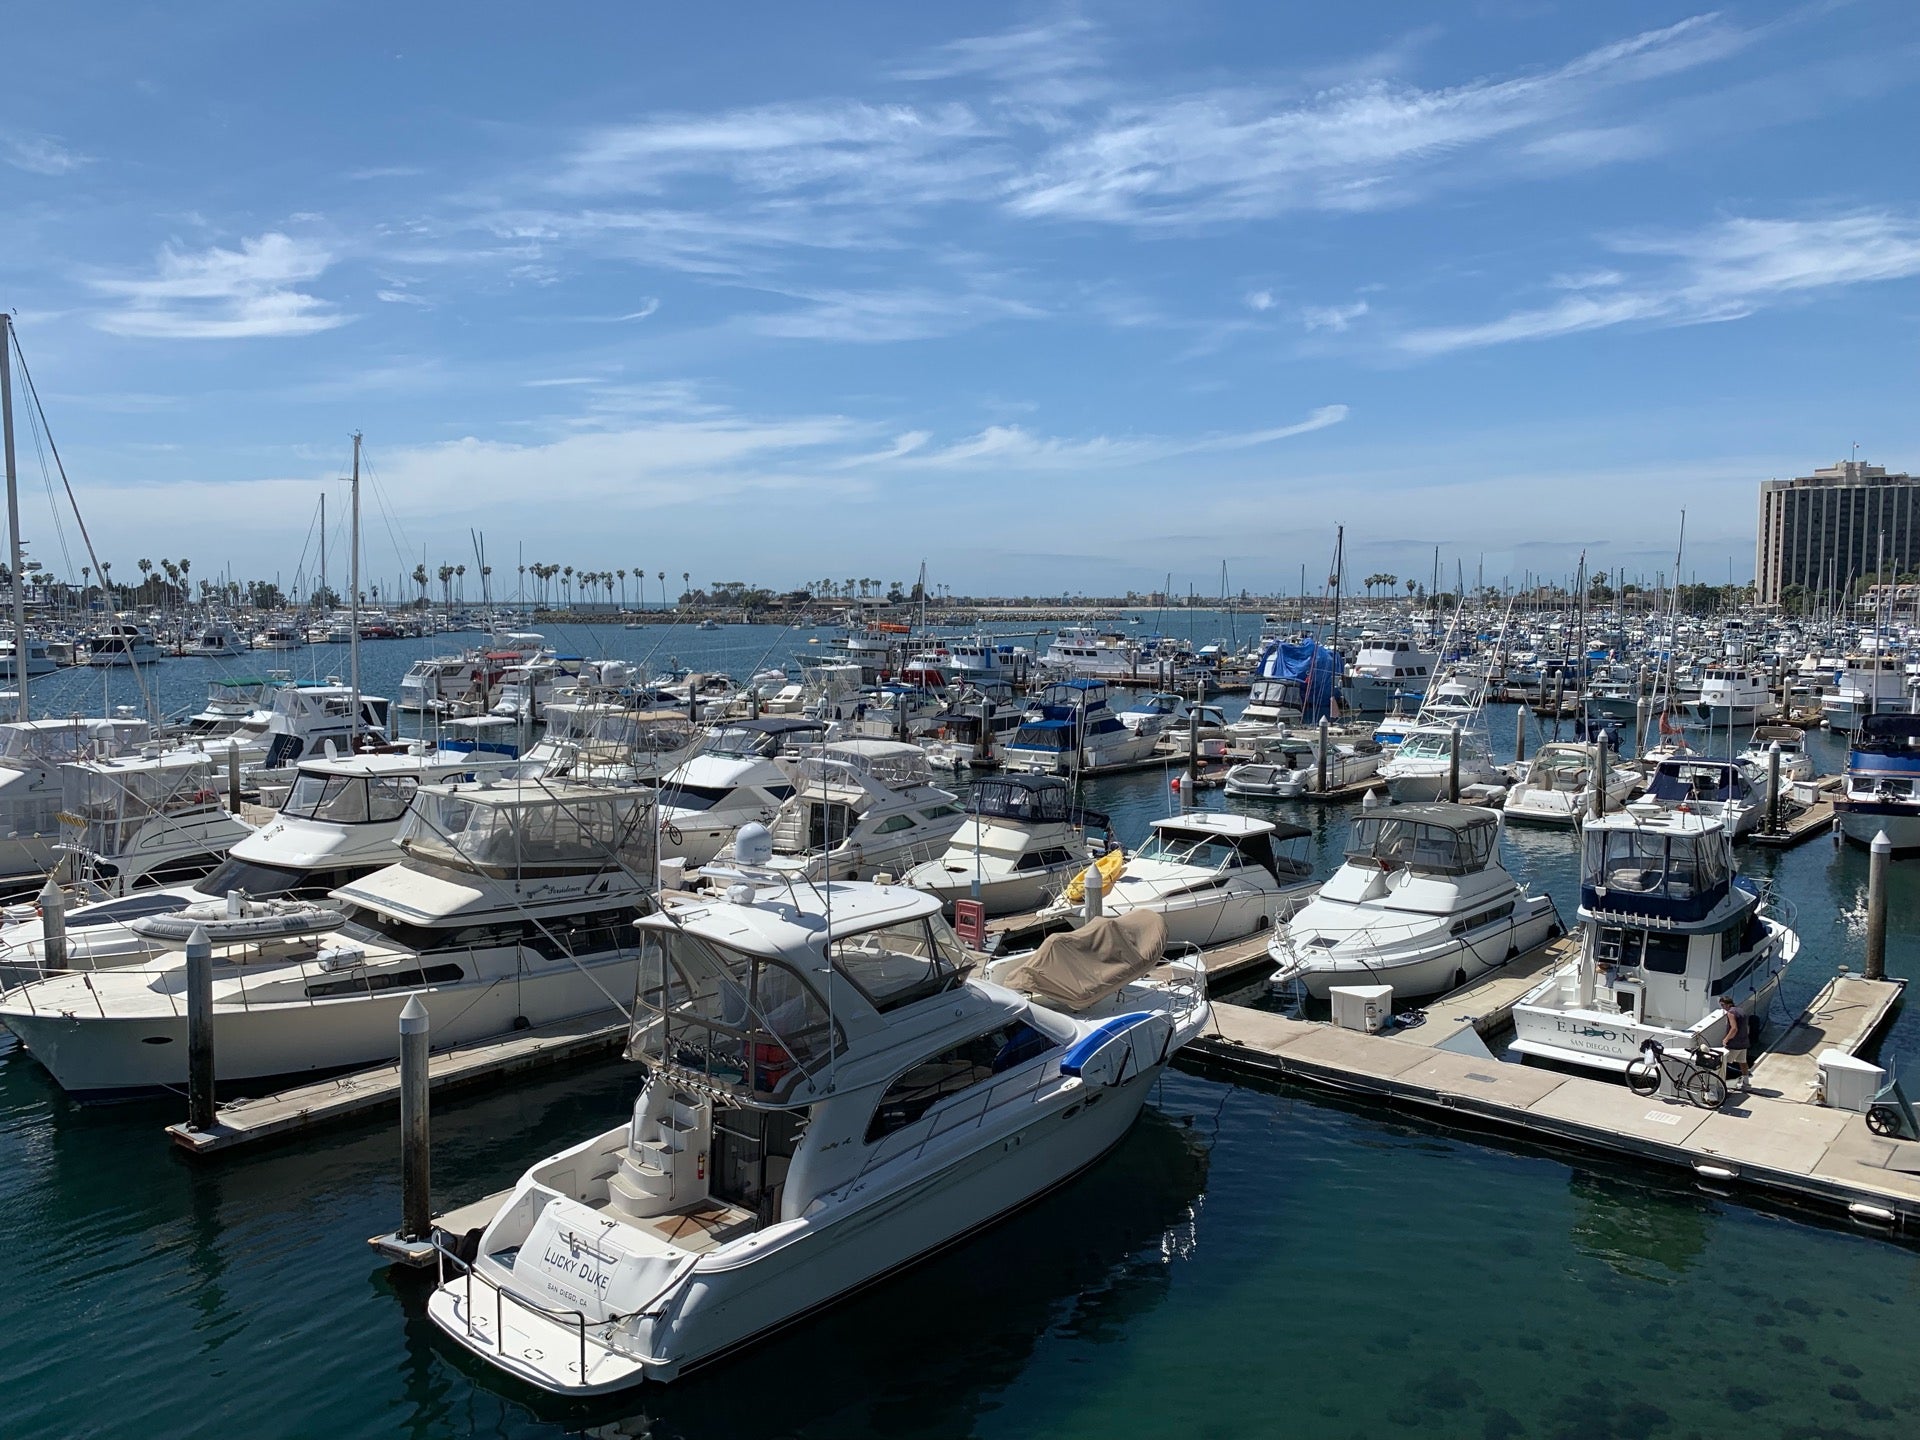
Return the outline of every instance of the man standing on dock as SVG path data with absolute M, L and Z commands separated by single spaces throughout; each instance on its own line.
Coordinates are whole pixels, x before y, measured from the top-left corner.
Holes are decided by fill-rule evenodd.
M 1748 1019 L 1739 1010 L 1730 996 L 1722 996 L 1720 1002 L 1727 1019 L 1727 1028 L 1722 1041 L 1725 1052 L 1726 1078 L 1731 1080 L 1735 1064 L 1739 1067 L 1739 1082 L 1742 1093 L 1750 1093 L 1749 1080 L 1749 1062 Z

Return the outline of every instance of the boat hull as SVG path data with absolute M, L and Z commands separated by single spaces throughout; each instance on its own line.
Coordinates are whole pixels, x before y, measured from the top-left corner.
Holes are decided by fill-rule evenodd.
M 1530 909 L 1523 916 L 1517 907 L 1513 924 L 1497 924 L 1460 937 L 1440 935 L 1433 944 L 1385 951 L 1362 962 L 1330 957 L 1330 964 L 1307 964 L 1289 976 L 1285 962 L 1275 983 L 1298 983 L 1314 1000 L 1327 1001 L 1334 987 L 1354 985 L 1391 985 L 1397 1002 L 1439 995 L 1474 980 L 1554 937 L 1563 929 L 1552 902 L 1542 897 L 1519 904 Z
M 1886 833 L 1896 855 L 1920 854 L 1920 806 L 1876 801 L 1866 802 L 1839 800 L 1835 807 L 1842 833 L 1849 842 L 1868 848 L 1879 833 Z
M 992 1129 L 944 1168 L 818 1223 L 804 1220 L 753 1257 L 701 1262 L 687 1287 L 631 1339 L 632 1351 L 615 1351 L 588 1337 L 588 1376 L 579 1377 L 577 1330 L 510 1304 L 497 1308 L 484 1280 L 474 1283 L 471 1311 L 464 1279 L 443 1283 L 429 1299 L 428 1316 L 454 1342 L 506 1373 L 549 1394 L 602 1395 L 651 1381 L 670 1381 L 701 1365 L 708 1364 L 935 1253 L 1010 1215 L 1081 1174 L 1117 1145 L 1134 1123 L 1163 1067 L 1155 1064 L 1118 1086 L 1064 1089 L 1041 1116 L 1015 1129 Z

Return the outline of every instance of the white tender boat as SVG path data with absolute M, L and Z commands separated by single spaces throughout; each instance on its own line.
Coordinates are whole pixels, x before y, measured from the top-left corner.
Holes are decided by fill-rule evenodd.
M 1575 828 L 1590 814 L 1600 773 L 1602 744 L 1598 742 L 1553 742 L 1543 744 L 1530 762 L 1524 762 L 1519 778 L 1508 788 L 1503 810 L 1510 821 Z M 1641 772 L 1610 751 L 1606 753 L 1605 809 L 1614 810 L 1626 803 L 1645 780 Z
M 1343 864 L 1303 909 L 1274 932 L 1268 951 L 1279 967 L 1269 983 L 1278 992 L 1300 987 L 1321 1001 L 1335 985 L 1392 985 L 1396 1002 L 1454 990 L 1561 932 L 1562 924 L 1550 898 L 1531 894 L 1499 863 L 1499 815 L 1479 807 L 1438 803 L 1376 808 L 1355 819 Z
M 965 975 L 968 959 L 940 917 L 937 898 L 909 888 L 859 884 L 791 885 L 747 873 L 719 900 L 668 899 L 666 913 L 643 920 L 643 977 L 629 1052 L 648 1072 L 630 1120 L 534 1164 L 460 1257 L 446 1252 L 427 1315 L 456 1344 L 507 1374 L 547 1392 L 585 1396 L 679 1377 L 1000 1218 L 1085 1170 L 1127 1133 L 1168 1057 L 1207 1023 L 1203 989 L 1153 986 L 1138 978 L 1160 958 L 1150 936 L 1114 965 L 1109 954 L 1053 953 L 1015 978 L 1030 994 Z
M 1165 919 L 1168 944 L 1205 947 L 1243 939 L 1291 916 L 1318 888 L 1300 851 L 1308 830 L 1226 812 L 1196 811 L 1153 822 L 1151 838 L 1127 860 L 1104 891 L 1103 909 L 1118 916 L 1137 910 L 1153 910 Z M 1290 852 L 1278 852 L 1276 842 L 1292 844 Z
M 213 1019 L 218 1079 L 227 1081 L 310 1074 L 392 1059 L 399 1010 L 415 994 L 427 1005 L 437 1045 L 464 1044 L 568 1018 L 604 1013 L 614 1019 L 634 988 L 637 951 L 632 924 L 646 902 L 652 865 L 650 808 L 639 792 L 553 782 L 519 781 L 423 787 L 397 841 L 406 858 L 336 891 L 345 913 L 306 902 L 281 902 L 260 913 L 235 893 L 241 928 L 208 927 L 214 944 Z M 110 1098 L 184 1084 L 188 1059 L 185 957 L 173 948 L 153 960 L 110 969 L 49 977 L 11 990 L 0 1001 L 0 1019 L 69 1091 L 84 1098 Z M 175 942 L 176 915 L 141 920 Z
M 1717 1043 L 1726 1031 L 1720 1000 L 1728 996 L 1757 1026 L 1799 946 L 1798 936 L 1772 912 L 1757 886 L 1735 874 L 1731 835 L 1714 816 L 1645 802 L 1587 823 L 1582 836 L 1581 944 L 1576 957 L 1556 967 L 1515 1005 L 1513 1050 L 1521 1054 L 1622 1073 L 1649 1038 L 1674 1051 Z
M 1012 774 L 978 779 L 965 799 L 966 820 L 954 834 L 944 855 L 908 870 L 903 882 L 938 896 L 947 906 L 960 899 L 981 900 L 989 917 L 1039 909 L 1091 863 L 1095 853 L 1087 831 L 1111 831 L 1106 815 L 1082 810 L 1072 802 L 1067 782 L 1055 776 Z

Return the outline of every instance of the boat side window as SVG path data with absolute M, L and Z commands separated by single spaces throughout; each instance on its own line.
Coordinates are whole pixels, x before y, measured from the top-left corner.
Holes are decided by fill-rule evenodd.
M 367 820 L 371 822 L 390 822 L 399 820 L 406 812 L 418 787 L 418 779 L 410 776 L 376 776 L 368 779 Z
M 865 1134 L 869 1145 L 917 1121 L 942 1099 L 965 1092 L 1054 1047 L 1053 1040 L 1022 1022 L 997 1028 L 913 1066 L 894 1081 L 881 1096 Z
M 893 834 L 913 827 L 915 823 L 914 816 L 902 813 L 889 817 L 874 827 L 874 834 L 879 835 Z
M 1667 932 L 1648 932 L 1645 937 L 1644 968 L 1653 972 L 1665 974 L 1683 974 L 1686 969 L 1688 939 L 1687 935 Z
M 966 955 L 943 918 L 913 920 L 852 935 L 831 944 L 830 958 L 837 974 L 850 981 L 879 1011 L 886 1012 L 945 991 L 960 983 Z
M 313 982 L 304 987 L 306 998 L 322 998 L 340 995 L 361 994 L 396 989 L 410 989 L 428 985 L 459 982 L 464 976 L 459 965 L 443 964 L 390 971 L 366 971 L 345 978 Z

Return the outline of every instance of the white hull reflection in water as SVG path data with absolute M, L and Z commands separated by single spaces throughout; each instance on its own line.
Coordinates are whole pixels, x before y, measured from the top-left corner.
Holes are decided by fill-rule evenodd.
M 1091 1165 L 1127 1132 L 1170 1053 L 1207 1023 L 1204 989 L 1189 976 L 1164 986 L 1140 978 L 1159 961 L 1159 933 L 1115 938 L 1117 964 L 1057 947 L 1004 977 L 1025 991 L 974 978 L 933 897 L 904 887 L 841 883 L 796 884 L 748 870 L 723 899 L 667 898 L 666 912 L 641 922 L 646 949 L 630 1054 L 649 1069 L 630 1121 L 540 1161 L 475 1241 L 470 1262 L 446 1255 L 428 1315 L 455 1342 L 508 1374 L 544 1390 L 581 1396 L 677 1378 L 1020 1207 Z
M 334 893 L 345 914 L 311 904 L 289 912 L 285 927 L 232 924 L 211 911 L 204 919 L 214 946 L 213 1014 L 217 1075 L 222 1082 L 303 1074 L 391 1060 L 398 1012 L 417 993 L 431 1015 L 436 1045 L 470 1042 L 529 1026 L 596 1013 L 617 1021 L 633 993 L 637 947 L 631 926 L 647 899 L 652 868 L 650 807 L 641 793 L 561 782 L 427 786 L 418 790 L 397 841 L 406 859 L 354 881 Z M 83 1097 L 102 1098 L 185 1084 L 187 1017 L 184 952 L 173 947 L 152 960 L 108 970 L 53 976 L 9 991 L 0 1003 L 0 1018 L 66 1089 Z M 132 922 L 135 930 L 162 928 L 178 945 L 176 914 Z M 307 923 L 317 909 L 330 923 Z

